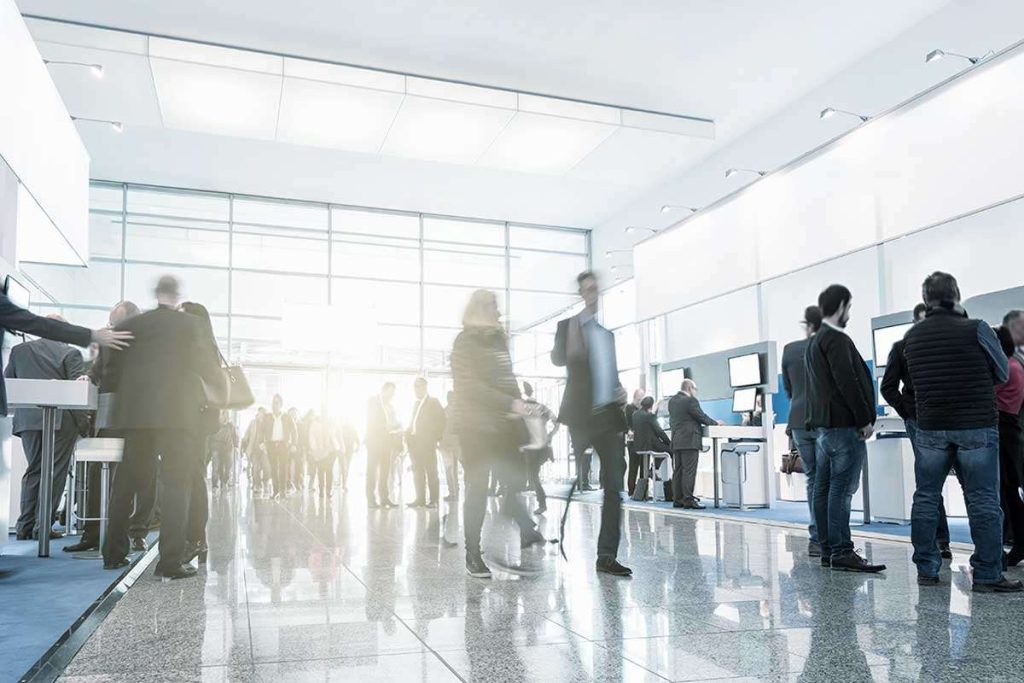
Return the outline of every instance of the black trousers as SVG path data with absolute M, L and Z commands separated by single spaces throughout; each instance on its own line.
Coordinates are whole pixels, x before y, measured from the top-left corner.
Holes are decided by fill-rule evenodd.
M 273 485 L 274 495 L 285 494 L 288 481 L 290 461 L 286 442 L 280 441 L 274 442 L 267 442 L 266 446 Z
M 129 552 L 128 519 L 136 492 L 144 488 L 152 478 L 154 470 L 158 470 L 158 493 L 161 509 L 160 553 L 157 570 L 173 570 L 180 566 L 185 552 L 192 478 L 202 458 L 199 448 L 200 440 L 192 433 L 185 430 L 141 429 L 124 431 L 125 445 L 123 459 L 114 475 L 109 510 L 110 517 L 108 531 L 102 551 L 105 563 L 113 563 L 124 559 Z
M 480 433 L 463 433 L 459 435 L 465 481 L 465 494 L 463 508 L 465 543 L 467 555 L 479 554 L 482 527 L 486 511 L 489 476 L 493 469 L 502 485 L 501 512 L 514 520 L 522 533 L 536 528 L 519 495 L 522 486 L 523 470 L 519 454 L 510 451 L 502 442 L 502 438 Z
M 32 534 L 35 530 L 38 515 L 39 489 L 41 477 L 42 445 L 42 430 L 29 430 L 20 434 L 27 462 L 27 468 L 22 478 L 20 514 L 16 524 L 17 532 L 23 534 Z M 61 417 L 61 426 L 55 430 L 51 510 L 50 517 L 51 523 L 61 500 L 74 448 L 78 438 L 77 427 L 69 414 L 65 413 Z
M 1022 432 L 1019 418 L 1015 415 L 1000 411 L 999 418 L 1000 495 L 1003 512 L 1013 538 L 1013 547 L 1024 548 L 1024 502 L 1021 498 L 1020 488 L 1019 463 L 1022 455 Z
M 539 449 L 524 451 L 528 471 L 527 484 L 535 493 L 539 507 L 546 507 L 546 493 L 543 487 L 540 475 L 540 471 L 545 462 L 551 457 L 551 447 Z
M 621 533 L 623 483 L 626 465 L 624 454 L 624 436 L 622 432 L 608 431 L 589 435 L 589 439 L 600 459 L 603 496 L 600 531 L 598 536 L 597 557 L 599 561 L 614 560 L 617 556 Z
M 633 444 L 627 446 L 628 457 L 627 492 L 631 497 L 633 494 L 640 475 L 640 469 L 643 461 L 642 457 L 638 455 Z
M 570 428 L 570 440 L 576 466 L 576 472 L 580 487 L 584 489 L 590 487 L 590 478 L 592 454 L 588 453 L 588 449 L 593 445 L 596 451 L 596 445 L 591 442 L 591 439 L 585 428 Z
M 186 539 L 189 543 L 206 544 L 206 529 L 209 518 L 209 497 L 206 476 L 208 462 L 206 453 L 196 458 L 192 468 L 188 475 L 188 485 L 189 491 Z
M 439 485 L 437 451 L 435 446 L 431 444 L 426 446 L 418 445 L 410 448 L 410 452 L 413 476 L 417 502 L 424 502 L 428 500 L 434 503 L 438 502 Z M 429 491 L 429 500 L 427 496 Z
M 672 482 L 674 503 L 682 505 L 694 502 L 694 492 L 695 480 L 699 459 L 699 451 L 695 449 L 678 449 L 673 452 L 673 469 Z
M 157 513 L 156 472 L 154 468 L 150 479 L 142 489 L 134 495 L 134 507 L 128 521 L 128 533 L 131 539 L 146 538 L 149 533 L 151 522 Z M 97 520 L 100 515 L 101 484 L 102 468 L 101 463 L 89 462 L 86 466 L 87 489 L 84 508 L 86 517 Z M 81 542 L 88 544 L 99 544 L 99 521 L 85 521 Z M 111 484 L 118 466 L 113 463 L 110 468 Z
M 389 485 L 391 461 L 391 449 L 386 446 L 367 446 L 366 498 L 369 504 L 384 503 L 390 500 L 388 489 Z

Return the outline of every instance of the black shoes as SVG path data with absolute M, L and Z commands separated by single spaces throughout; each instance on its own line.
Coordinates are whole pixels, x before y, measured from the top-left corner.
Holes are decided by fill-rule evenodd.
M 183 560 L 183 564 L 187 565 L 194 559 L 198 558 L 199 564 L 206 564 L 208 553 L 208 545 L 204 540 L 202 542 L 188 542 Z
M 807 553 L 809 557 L 816 558 L 821 558 L 821 548 L 819 542 L 810 541 L 808 544 Z
M 887 565 L 881 564 L 871 564 L 859 556 L 854 550 L 843 555 L 831 558 L 831 567 L 833 570 L 862 573 L 877 573 L 885 570 Z
M 174 580 L 193 577 L 197 575 L 197 570 L 190 565 L 184 564 L 172 569 L 158 569 L 154 572 L 156 576 L 163 579 Z
M 526 549 L 534 545 L 545 545 L 549 542 L 540 532 L 535 529 L 528 531 L 521 534 L 521 548 Z
M 116 561 L 110 562 L 104 561 L 103 568 L 106 570 L 115 570 L 124 568 L 130 564 L 127 559 L 122 559 Z
M 468 575 L 475 578 L 488 579 L 492 577 L 491 571 L 483 561 L 479 553 L 467 553 L 466 560 L 466 568 Z
M 935 586 L 939 585 L 939 576 L 930 576 L 918 574 L 917 579 L 917 584 L 920 586 Z
M 1011 593 L 1024 591 L 1024 584 L 1018 580 L 1009 580 L 1004 576 L 998 582 L 989 584 L 980 584 L 976 582 L 972 584 L 972 592 L 981 593 Z
M 1005 567 L 1015 567 L 1022 561 L 1024 561 L 1024 547 L 1014 546 L 1004 557 L 1004 563 Z
M 33 531 L 18 531 L 16 534 L 16 540 L 22 541 L 25 540 L 38 540 L 38 534 Z M 50 539 L 54 540 L 64 537 L 63 533 L 52 530 L 50 532 Z
M 143 552 L 149 549 L 146 540 L 143 538 L 132 538 L 131 541 L 131 552 L 141 551 Z
M 596 564 L 596 569 L 598 573 L 603 573 L 619 577 L 632 577 L 632 570 L 622 565 L 616 559 L 608 560 L 603 560 L 599 559 Z
M 704 505 L 700 503 L 699 499 L 695 497 L 680 503 L 673 503 L 674 508 L 688 509 L 699 510 L 705 509 Z
M 950 547 L 950 543 L 948 542 L 938 542 L 938 550 L 939 548 L 941 558 L 947 560 L 951 560 L 953 556 L 952 557 L 952 552 Z
M 98 542 L 86 541 L 80 541 L 80 542 L 63 547 L 63 552 L 81 552 L 95 550 L 99 550 Z
M 831 562 L 830 558 L 821 555 L 820 559 L 820 563 L 821 567 L 826 568 L 831 568 Z

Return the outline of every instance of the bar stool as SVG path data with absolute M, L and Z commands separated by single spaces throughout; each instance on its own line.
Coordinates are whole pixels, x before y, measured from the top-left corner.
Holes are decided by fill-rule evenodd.
M 637 451 L 637 455 L 642 456 L 642 461 L 641 470 L 645 478 L 650 480 L 649 492 L 652 500 L 657 502 L 657 492 L 650 489 L 655 488 L 656 476 L 654 472 L 654 463 L 656 458 L 664 458 L 669 464 L 669 479 L 671 479 L 671 454 L 666 452 L 650 451 Z M 664 494 L 664 486 L 663 484 L 661 501 L 668 501 Z
M 94 553 L 81 553 L 75 554 L 75 558 L 82 559 L 101 559 L 107 529 L 111 468 L 111 464 L 121 462 L 123 457 L 124 440 L 119 438 L 85 438 L 80 440 L 76 446 L 75 457 L 77 461 L 85 463 L 96 462 L 101 464 L 100 495 L 100 514 L 99 518 L 79 517 L 77 519 L 84 522 L 93 521 L 99 522 L 100 526 L 99 544 L 100 552 Z M 92 495 L 86 484 L 85 496 Z
M 721 456 L 732 455 L 738 459 L 737 466 L 737 482 L 731 482 L 727 480 L 725 468 L 722 469 L 722 481 L 723 485 L 728 485 L 735 484 L 737 487 L 737 506 L 741 511 L 746 509 L 743 498 L 743 489 L 747 479 L 747 456 L 752 453 L 756 453 L 760 451 L 760 444 L 730 443 L 723 446 L 721 450 Z

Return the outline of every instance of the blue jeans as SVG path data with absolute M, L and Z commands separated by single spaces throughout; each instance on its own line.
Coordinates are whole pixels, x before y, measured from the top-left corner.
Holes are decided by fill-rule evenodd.
M 810 523 L 808 527 L 810 542 L 815 543 L 819 541 L 817 533 L 817 526 L 815 522 L 814 499 L 816 468 L 816 433 L 810 430 L 793 428 L 792 437 L 801 459 L 806 480 L 806 490 L 807 500 L 810 516 Z
M 1002 578 L 1002 514 L 999 495 L 1000 481 L 998 449 L 998 429 L 994 426 L 989 428 L 943 431 L 918 429 L 916 439 L 917 453 L 915 469 L 916 483 L 912 513 L 912 540 L 914 548 L 913 560 L 922 576 L 937 576 L 941 566 L 941 558 L 935 542 L 940 492 L 952 467 L 956 468 L 963 489 L 975 551 L 970 560 L 974 573 L 974 583 L 998 583 Z
M 822 558 L 836 558 L 852 552 L 854 547 L 851 539 L 850 522 L 852 497 L 858 488 L 864 461 L 866 457 L 866 443 L 861 440 L 857 428 L 819 428 L 816 446 L 816 473 L 814 489 L 814 510 Z
M 944 505 L 944 500 L 940 494 L 938 505 L 938 520 L 936 536 L 936 542 L 940 544 L 948 544 L 950 541 L 950 534 L 948 524 L 947 514 Z M 916 463 L 917 453 L 916 439 L 918 430 L 916 420 L 910 419 L 905 420 L 906 433 L 911 443 Z

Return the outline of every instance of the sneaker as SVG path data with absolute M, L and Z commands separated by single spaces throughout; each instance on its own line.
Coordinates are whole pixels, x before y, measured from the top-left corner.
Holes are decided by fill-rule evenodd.
M 807 551 L 809 557 L 815 558 L 816 557 L 821 557 L 821 548 L 819 542 L 809 541 Z
M 939 542 L 938 547 L 942 559 L 951 560 L 953 556 L 952 557 L 952 553 L 949 542 Z
M 620 577 L 632 577 L 632 570 L 622 565 L 616 559 L 606 560 L 599 559 L 596 564 L 596 569 L 598 573 L 604 573 Z
M 1024 591 L 1024 584 L 1018 580 L 1009 580 L 1005 576 L 995 583 L 985 584 L 973 583 L 972 588 L 972 592 L 983 593 L 1002 593 L 1019 592 Z
M 864 573 L 876 573 L 886 570 L 885 564 L 871 564 L 858 555 L 856 551 L 849 551 L 851 552 L 831 558 L 831 567 L 833 570 Z
M 467 572 L 471 577 L 484 579 L 488 579 L 492 577 L 491 571 L 487 565 L 483 562 L 482 557 L 478 554 L 471 554 L 467 553 L 466 562 L 466 568 Z
M 917 579 L 917 584 L 920 586 L 934 586 L 939 585 L 939 576 L 929 576 L 921 574 L 918 574 Z

